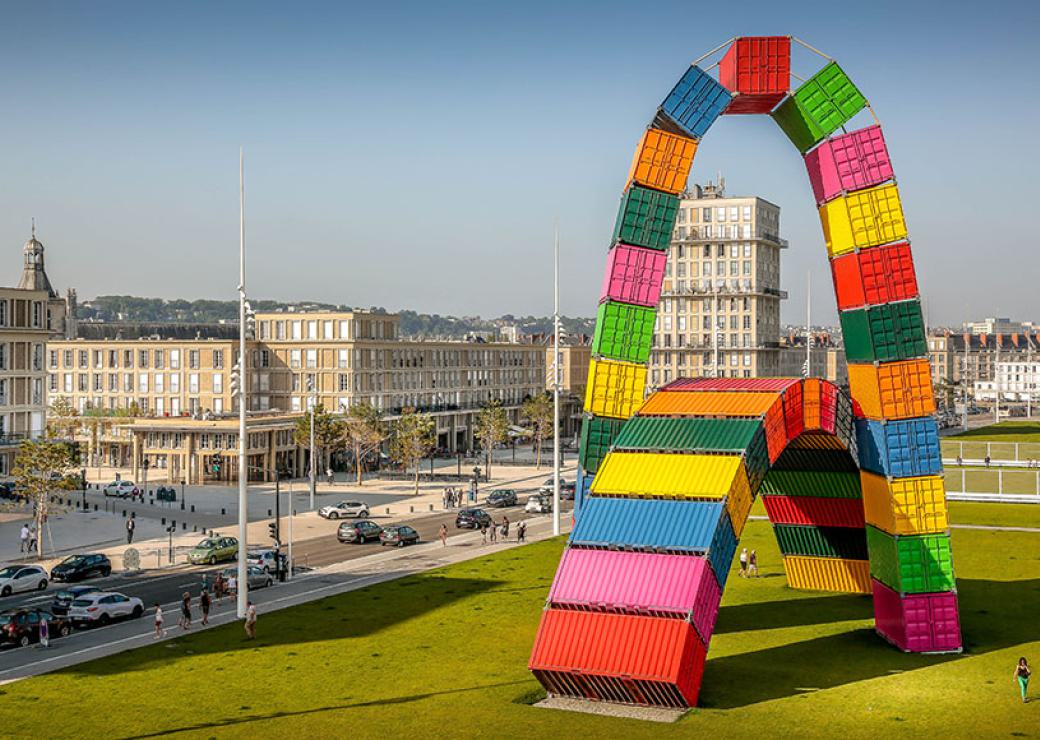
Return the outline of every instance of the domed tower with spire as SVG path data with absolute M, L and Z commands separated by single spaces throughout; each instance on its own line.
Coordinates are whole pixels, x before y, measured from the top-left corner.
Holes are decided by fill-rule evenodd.
M 52 286 L 46 274 L 44 260 L 44 246 L 36 237 L 35 219 L 33 220 L 31 238 L 23 245 L 23 271 L 17 288 L 28 290 L 46 290 L 51 298 L 58 298 L 59 296 Z

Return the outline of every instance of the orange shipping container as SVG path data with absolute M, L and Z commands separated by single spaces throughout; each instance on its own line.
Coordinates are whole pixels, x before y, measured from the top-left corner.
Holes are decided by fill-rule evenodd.
M 806 556 L 784 556 L 783 561 L 789 587 L 799 589 L 828 591 L 846 593 L 872 593 L 869 564 L 868 560 L 851 560 Z
M 777 395 L 767 410 L 764 422 L 768 452 L 770 463 L 776 462 L 788 443 L 782 396 Z
M 675 415 L 741 417 L 761 417 L 776 402 L 780 402 L 780 394 L 772 393 L 719 392 L 707 393 L 693 393 L 678 391 L 658 391 L 649 398 L 637 412 L 641 415 L 650 416 Z M 783 413 L 781 405 L 780 416 L 783 424 Z
M 936 406 L 931 381 L 930 365 L 928 359 L 920 359 L 871 365 L 849 364 L 848 371 L 851 395 L 857 400 L 865 417 L 878 420 L 893 420 L 929 416 L 935 412 Z
M 629 174 L 629 185 L 633 182 L 672 194 L 678 194 L 685 189 L 698 143 L 693 139 L 652 128 L 646 131 L 635 154 Z
M 803 421 L 805 431 L 821 430 L 821 404 L 822 400 L 820 379 L 816 378 L 807 378 L 803 383 Z

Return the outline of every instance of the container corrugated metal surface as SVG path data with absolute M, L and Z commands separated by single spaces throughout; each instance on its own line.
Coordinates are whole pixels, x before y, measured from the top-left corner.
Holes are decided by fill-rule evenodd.
M 804 470 L 794 471 L 771 469 L 766 476 L 760 489 L 760 495 L 776 495 L 822 497 L 856 499 L 860 499 L 860 473 L 853 467 L 851 471 Z
M 802 85 L 772 112 L 772 116 L 800 152 L 804 153 L 833 132 L 866 106 L 866 100 L 847 76 L 835 62 L 831 62 Z
M 846 191 L 854 191 L 874 186 L 894 178 L 894 173 L 880 125 L 874 125 L 830 138 L 805 156 L 805 162 L 814 195 L 819 206 Z
M 821 409 L 820 413 L 821 425 L 821 429 L 826 432 L 836 434 L 838 407 L 839 399 L 844 399 L 847 404 L 848 400 L 844 393 L 840 393 L 836 386 L 828 382 L 821 384 Z M 850 418 L 851 416 L 851 406 L 850 408 Z
M 747 486 L 747 480 L 741 457 L 734 455 L 712 455 L 614 451 L 607 453 L 598 471 L 591 490 L 595 495 L 636 496 L 671 498 L 713 498 L 720 499 L 728 494 L 737 486 Z
M 899 593 L 925 593 L 954 591 L 955 585 L 949 534 L 944 533 L 921 535 L 893 536 L 869 524 L 866 529 L 870 561 L 870 575 Z
M 655 127 L 668 129 L 677 126 L 681 131 L 698 139 L 702 137 L 727 106 L 732 96 L 724 87 L 695 65 L 690 67 L 661 104 L 658 116 L 655 120 Z
M 845 443 L 834 435 L 821 432 L 806 432 L 790 442 L 790 446 L 799 449 L 836 450 L 847 450 Z
M 803 433 L 804 428 L 803 407 L 803 393 L 801 384 L 794 384 L 783 393 L 783 402 L 786 433 L 788 440 L 793 440 Z
M 737 539 L 728 514 L 724 512 L 720 518 L 719 524 L 716 529 L 707 554 L 707 558 L 721 590 L 724 590 L 733 561 L 737 545 Z
M 579 452 L 579 463 L 582 469 L 592 474 L 596 472 L 602 460 L 621 431 L 625 422 L 618 419 L 603 418 L 590 415 L 586 415 L 582 424 Z
M 774 530 L 781 553 L 785 555 L 799 555 L 856 560 L 866 560 L 868 556 L 865 535 L 863 529 L 843 527 L 828 527 L 812 525 L 782 525 L 774 525 Z
M 761 425 L 759 421 L 751 419 L 716 419 L 669 417 L 650 417 L 636 416 L 627 422 L 614 442 L 616 449 L 698 452 L 711 451 L 739 454 L 748 448 Z
M 782 396 L 776 395 L 765 413 L 763 422 L 766 438 L 768 452 L 770 461 L 776 461 L 787 446 L 788 442 Z
M 594 359 L 590 362 L 584 409 L 593 415 L 612 418 L 628 419 L 642 402 L 646 382 L 647 366 L 614 361 Z
M 746 472 L 742 470 L 743 475 L 738 474 L 738 480 L 734 484 L 726 499 L 726 507 L 737 539 L 741 536 L 753 503 L 753 494 L 747 482 Z
M 919 298 L 919 291 L 910 246 L 906 241 L 863 250 L 855 253 L 847 253 L 831 260 L 832 275 L 839 311 Z
M 892 480 L 864 471 L 861 475 L 863 499 L 866 521 L 889 534 L 907 535 L 944 532 L 949 526 L 943 477 L 939 475 L 892 479 Z
M 897 186 L 891 183 L 844 195 L 828 202 L 818 209 L 829 257 L 834 257 L 857 249 L 864 249 L 892 242 L 904 241 L 907 236 L 907 229 Z
M 817 378 L 806 378 L 802 385 L 803 403 L 803 423 L 805 431 L 821 430 L 821 405 L 822 401 L 821 388 L 821 380 Z
M 942 593 L 901 596 L 876 580 L 872 581 L 876 630 L 885 638 L 903 651 L 919 653 L 944 652 L 960 652 L 962 645 L 956 593 Z
M 693 139 L 650 127 L 645 133 L 636 151 L 629 174 L 629 181 L 651 188 L 674 194 L 682 192 L 685 188 L 698 143 Z
M 768 113 L 784 96 L 790 87 L 790 38 L 781 36 L 766 37 L 744 37 L 736 39 L 719 63 L 719 77 L 722 84 L 732 92 L 738 93 L 726 109 L 725 114 L 745 114 Z
M 781 456 L 773 464 L 771 471 L 796 471 L 813 470 L 839 472 L 851 472 L 858 473 L 858 466 L 851 453 L 844 450 L 801 449 L 791 445 L 786 448 Z
M 744 456 L 745 466 L 748 476 L 749 484 L 753 494 L 757 491 L 769 468 L 770 463 L 764 426 L 759 426 L 758 430 L 754 436 Z
M 865 560 L 849 560 L 803 556 L 785 556 L 783 560 L 789 588 L 847 593 L 871 593 L 870 570 L 869 562 Z
M 589 490 L 594 474 L 587 473 L 579 466 L 576 471 L 575 496 L 572 516 L 572 520 L 579 516 L 583 503 L 589 497 Z
M 889 477 L 898 478 L 937 475 L 943 472 L 937 425 L 933 418 L 914 419 L 885 422 L 870 420 L 857 420 L 856 425 L 860 456 L 860 464 L 863 469 Z
M 599 305 L 591 350 L 592 354 L 612 359 L 636 363 L 647 363 L 650 354 L 656 311 L 652 308 L 608 301 Z
M 847 443 L 850 454 L 855 458 L 857 453 L 857 438 L 855 430 L 855 420 L 851 399 L 846 393 L 840 393 L 836 399 L 834 434 Z
M 913 300 L 839 312 L 847 360 L 851 363 L 862 362 L 866 363 L 904 360 L 926 356 L 927 350 L 924 323 L 920 301 Z
M 849 383 L 852 396 L 857 400 L 864 416 L 877 420 L 911 418 L 935 414 L 936 406 L 932 388 L 930 362 L 925 359 L 869 365 L 852 364 L 848 366 Z
M 760 377 L 762 378 L 679 378 L 663 386 L 660 390 L 667 391 L 713 392 L 717 391 L 738 392 L 780 392 L 800 383 L 801 379 L 793 378 Z
M 614 230 L 613 241 L 665 251 L 669 246 L 678 206 L 678 198 L 672 195 L 634 185 L 628 188 L 623 195 Z
M 664 551 L 705 553 L 710 546 L 721 519 L 726 517 L 723 502 L 636 499 L 590 496 L 585 502 L 569 540 L 572 545 L 595 547 L 609 547 Z
M 658 250 L 624 244 L 617 244 L 608 253 L 607 265 L 601 290 L 600 301 L 613 300 L 630 304 L 654 307 L 658 302 L 667 261 L 667 253 Z
M 738 417 L 761 417 L 778 397 L 772 394 L 735 392 L 691 393 L 676 391 L 658 391 L 649 397 L 639 409 L 639 414 L 648 416 L 659 415 L 704 415 Z
M 763 502 L 770 521 L 774 524 L 811 525 L 831 527 L 845 527 L 861 529 L 865 526 L 864 507 L 860 500 L 853 498 L 771 495 L 763 496 Z

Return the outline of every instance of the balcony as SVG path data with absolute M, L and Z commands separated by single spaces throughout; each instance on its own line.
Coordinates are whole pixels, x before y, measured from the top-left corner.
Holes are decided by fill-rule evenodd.
M 722 278 L 714 281 L 709 278 L 691 278 L 687 284 L 687 288 L 681 292 L 675 289 L 663 290 L 661 295 L 667 297 L 696 295 L 701 296 L 707 296 L 717 293 L 721 296 L 744 295 L 764 295 L 784 299 L 788 298 L 788 292 L 775 287 L 761 283 L 754 283 L 745 278 Z M 668 278 L 674 286 L 675 280 L 684 278 Z

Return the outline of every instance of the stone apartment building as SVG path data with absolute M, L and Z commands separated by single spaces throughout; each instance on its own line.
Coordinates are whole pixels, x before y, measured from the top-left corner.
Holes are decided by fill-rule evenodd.
M 937 395 L 948 400 L 960 396 L 966 387 L 971 396 L 977 387 L 983 390 L 991 388 L 985 384 L 997 381 L 998 365 L 1028 363 L 1040 357 L 1040 334 L 1032 330 L 1005 334 L 974 333 L 970 331 L 957 332 L 944 329 L 930 331 L 928 338 L 928 350 L 933 379 Z

